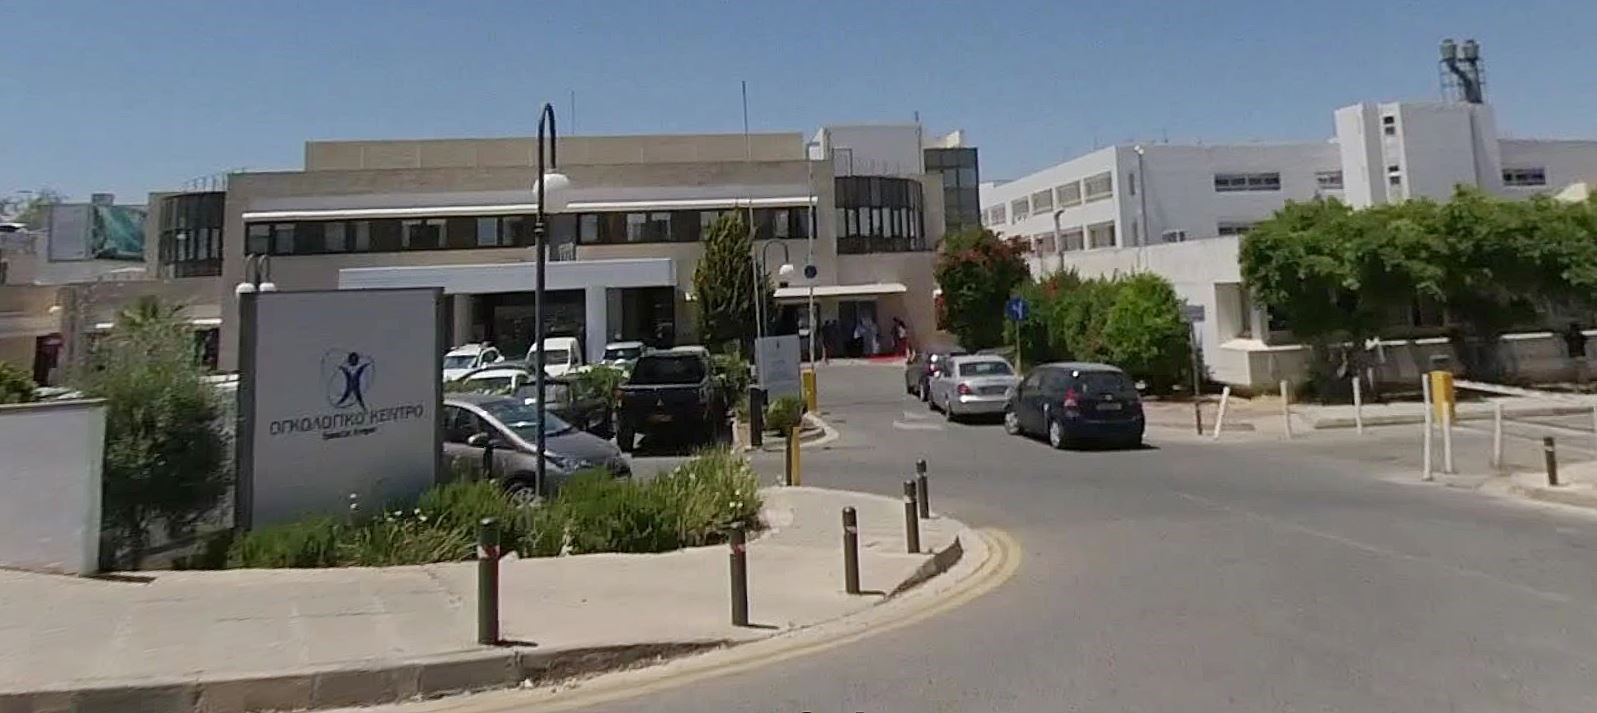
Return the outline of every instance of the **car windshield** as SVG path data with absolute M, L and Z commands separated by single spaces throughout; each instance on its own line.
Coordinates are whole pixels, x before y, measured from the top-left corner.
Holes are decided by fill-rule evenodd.
M 470 368 L 476 359 L 476 355 L 466 354 L 458 354 L 444 356 L 443 368 L 448 369 Z
M 502 376 L 485 376 L 468 378 L 463 383 L 464 390 L 483 393 L 508 393 L 514 386 L 514 377 L 510 375 Z
M 1076 379 L 1086 394 L 1120 394 L 1134 390 L 1123 374 L 1115 372 L 1098 372 L 1081 372 Z
M 529 440 L 535 439 L 537 434 L 536 427 L 539 415 L 535 400 L 531 405 L 521 401 L 505 399 L 483 402 L 480 407 L 507 428 Z M 544 412 L 544 435 L 557 435 L 571 431 L 574 427 L 552 413 Z
M 674 356 L 654 356 L 638 361 L 629 383 L 643 385 L 676 384 L 696 384 L 703 380 L 706 374 L 703 361 L 698 357 L 691 355 L 678 355 Z
M 976 362 L 963 363 L 959 365 L 959 375 L 963 377 L 980 376 L 1005 376 L 1014 374 L 1011 368 L 1006 362 L 996 361 L 980 361 Z
M 545 348 L 543 355 L 544 359 L 542 364 L 549 365 L 563 365 L 568 363 L 570 359 L 570 354 L 569 350 L 563 349 L 549 349 Z M 536 356 L 534 354 L 528 356 Z
M 603 356 L 604 360 L 629 360 L 636 359 L 641 356 L 642 351 L 642 347 L 612 347 L 606 349 Z

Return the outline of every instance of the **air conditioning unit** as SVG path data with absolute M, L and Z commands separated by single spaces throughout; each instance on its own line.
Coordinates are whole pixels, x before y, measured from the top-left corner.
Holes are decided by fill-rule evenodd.
M 1161 233 L 1162 242 L 1169 243 L 1185 242 L 1187 233 L 1183 230 L 1166 230 Z

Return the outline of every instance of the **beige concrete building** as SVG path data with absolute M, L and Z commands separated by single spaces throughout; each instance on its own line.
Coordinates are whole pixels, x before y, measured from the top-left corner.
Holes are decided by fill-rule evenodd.
M 758 233 L 749 269 L 758 260 L 778 284 L 774 333 L 807 331 L 811 294 L 835 355 L 889 351 L 894 319 L 905 322 L 913 340 L 935 332 L 933 250 L 947 228 L 975 223 L 976 152 L 955 135 L 927 138 L 919 125 L 825 127 L 810 140 L 800 133 L 561 137 L 557 169 L 571 179 L 563 211 L 548 217 L 547 333 L 579 337 L 590 360 L 612 339 L 681 344 L 697 342 L 692 286 L 704 231 L 724 211 L 750 211 Z M 75 285 L 0 293 L 0 329 L 13 328 L 0 336 L 0 358 L 27 364 L 37 338 L 72 344 L 72 335 L 109 327 L 116 309 L 138 294 L 154 293 L 183 304 L 203 344 L 222 371 L 236 369 L 238 307 L 233 288 L 246 278 L 247 256 L 269 255 L 270 278 L 282 291 L 438 285 L 449 295 L 451 342 L 490 341 L 515 358 L 527 352 L 532 337 L 535 138 L 306 142 L 303 171 L 230 174 L 223 190 L 151 194 L 148 205 L 146 273 L 113 287 Z M 796 268 L 786 279 L 776 275 L 784 262 Z M 814 265 L 816 278 L 804 278 L 806 265 Z

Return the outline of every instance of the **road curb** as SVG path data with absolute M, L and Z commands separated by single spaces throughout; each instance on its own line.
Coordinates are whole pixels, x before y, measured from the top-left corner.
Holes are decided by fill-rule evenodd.
M 1544 487 L 1536 487 L 1510 483 L 1508 490 L 1513 494 L 1533 500 L 1591 509 L 1597 509 L 1597 492 L 1589 492 L 1580 490 Z
M 955 536 L 954 541 L 942 550 L 937 551 L 912 574 L 889 593 L 888 598 L 894 597 L 917 586 L 950 569 L 961 560 L 964 555 L 963 537 L 969 536 L 967 530 Z
M 558 651 L 541 651 L 520 647 L 488 649 L 364 667 L 347 667 L 281 675 L 178 682 L 157 682 L 0 694 L 0 711 L 7 713 L 105 713 L 136 710 L 145 713 L 244 713 L 267 710 L 304 710 L 391 703 L 523 685 L 532 685 L 586 675 L 636 667 L 726 646 L 728 641 L 652 643 Z

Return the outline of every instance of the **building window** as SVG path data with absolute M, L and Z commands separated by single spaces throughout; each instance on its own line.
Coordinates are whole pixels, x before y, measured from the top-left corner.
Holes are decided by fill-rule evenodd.
M 1386 115 L 1382 117 L 1383 134 L 1387 136 L 1396 136 L 1396 115 Z
M 1109 198 L 1113 195 L 1112 175 L 1109 171 L 1083 179 L 1084 200 L 1088 202 Z
M 1011 213 L 1013 217 L 1013 221 L 1018 222 L 1028 217 L 1030 212 L 1029 207 L 1029 198 L 1021 198 L 1016 200 L 1011 201 L 1009 205 Z
M 1137 178 L 1135 172 L 1127 172 L 1126 177 L 1127 192 L 1128 196 L 1135 196 L 1137 193 Z
M 441 247 L 444 227 L 444 221 L 440 219 L 423 219 L 419 220 L 402 220 L 401 249 L 410 250 L 435 249 Z
M 1539 167 L 1532 168 L 1506 168 L 1502 170 L 1503 183 L 1507 186 L 1530 187 L 1546 185 L 1546 177 L 1545 168 Z
M 1054 205 L 1052 189 L 1032 193 L 1030 197 L 1031 206 L 1034 211 L 1040 214 L 1046 211 L 1051 211 Z
M 1116 246 L 1115 231 L 1115 226 L 1113 222 L 1108 222 L 1089 226 L 1087 229 L 1088 249 L 1111 248 Z
M 1185 242 L 1187 237 L 1184 230 L 1166 230 L 1161 233 L 1161 241 L 1165 243 L 1172 243 Z
M 1280 175 L 1277 171 L 1263 173 L 1230 173 L 1214 175 L 1214 187 L 1216 192 L 1269 191 L 1279 191 L 1281 187 Z
M 913 179 L 875 176 L 850 176 L 836 178 L 838 208 L 843 219 L 838 223 L 838 253 L 845 254 L 915 251 L 926 249 L 923 223 L 922 185 Z M 789 211 L 789 234 L 795 237 L 806 235 L 803 214 L 798 211 Z
M 991 208 L 991 212 L 992 216 L 990 220 L 991 224 L 996 226 L 1008 224 L 1006 205 L 1001 204 Z
M 1339 170 L 1331 171 L 1319 171 L 1315 173 L 1317 187 L 1322 190 L 1339 190 L 1344 188 L 1344 181 L 1343 172 Z
M 162 199 L 157 249 L 159 265 L 172 278 L 221 275 L 222 251 L 222 228 L 224 221 L 225 192 L 201 192 L 172 195 Z M 264 240 L 257 240 L 255 247 L 269 244 L 269 237 Z
M 1252 228 L 1252 223 L 1246 222 L 1233 222 L 1223 221 L 1217 224 L 1217 234 L 1222 237 L 1227 236 L 1239 236 L 1244 235 Z
M 1057 200 L 1057 205 L 1061 208 L 1078 205 L 1082 202 L 1082 189 L 1080 181 L 1075 181 L 1070 183 L 1058 186 L 1055 189 Z
M 331 222 L 324 225 L 324 238 L 323 251 L 330 253 L 348 252 L 349 248 L 348 243 L 348 227 L 346 222 Z
M 1062 251 L 1081 251 L 1084 247 L 1084 231 L 1079 228 L 1068 230 L 1060 232 L 1060 240 Z
M 1388 166 L 1387 170 L 1388 174 L 1389 185 L 1394 186 L 1400 186 L 1402 181 L 1401 178 L 1401 169 L 1399 165 L 1394 164 Z
M 480 217 L 475 220 L 476 232 L 476 245 L 480 247 L 490 247 L 499 245 L 500 235 L 499 219 L 495 217 Z

